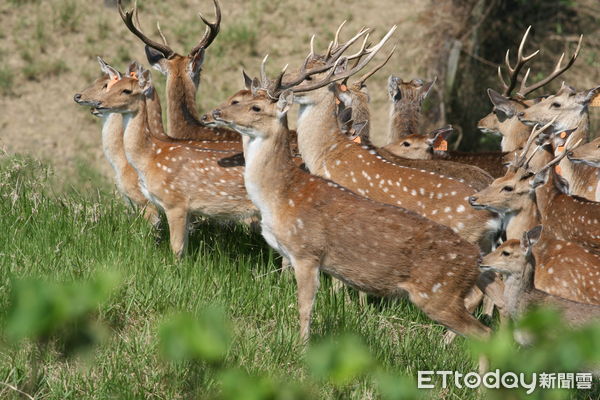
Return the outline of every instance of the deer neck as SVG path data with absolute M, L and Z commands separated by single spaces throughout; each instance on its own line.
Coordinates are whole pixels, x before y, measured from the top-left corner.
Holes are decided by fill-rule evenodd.
M 336 106 L 333 94 L 327 93 L 322 93 L 315 102 L 305 103 L 300 103 L 300 108 L 297 126 L 298 142 L 298 147 L 302 157 L 308 169 L 313 173 L 319 175 L 319 171 L 330 150 L 348 141 L 344 134 L 339 130 L 336 114 Z M 329 90 L 325 88 L 319 90 Z
M 512 212 L 507 215 L 506 235 L 508 239 L 521 239 L 523 232 L 527 231 L 540 223 L 541 219 L 541 215 L 537 203 L 535 193 L 531 193 L 529 198 L 524 207 L 523 207 L 517 212 Z
M 417 104 L 410 103 L 399 106 L 392 104 L 390 114 L 390 127 L 386 144 L 393 143 L 405 136 L 419 133 L 419 126 L 421 106 Z
M 124 114 L 123 121 L 125 129 L 124 134 L 124 146 L 127 159 L 139 173 L 146 170 L 152 161 L 152 157 L 154 153 L 154 147 L 151 135 L 147 123 L 147 112 L 146 103 L 145 99 L 140 101 L 140 105 L 137 112 Z
M 592 200 L 596 200 L 596 192 L 599 186 L 600 174 L 600 169 L 583 164 L 578 164 L 571 162 L 566 156 L 560 163 L 561 175 L 568 181 L 570 193 Z M 573 137 L 570 143 L 575 143 L 581 139 L 583 143 L 587 143 L 589 138 L 589 118 L 586 113 L 579 124 L 577 130 L 572 133 Z
M 157 138 L 163 140 L 168 140 L 169 136 L 165 132 L 164 126 L 162 120 L 162 108 L 158 94 L 155 88 L 152 92 L 151 97 L 147 98 L 146 102 L 147 116 L 147 124 L 149 128 L 151 133 Z
M 187 79 L 182 73 L 169 73 L 167 80 L 167 97 L 168 101 L 167 108 L 168 114 L 167 118 L 168 122 L 168 129 L 174 137 L 185 137 L 189 136 L 189 132 L 201 125 L 199 121 L 199 114 L 196 108 L 196 88 L 191 80 Z
M 124 148 L 124 137 L 123 133 L 124 127 L 122 114 L 116 113 L 107 113 L 102 118 L 102 143 L 104 155 L 107 159 L 116 173 L 126 167 L 128 164 Z
M 520 276 L 511 275 L 506 278 L 505 285 L 504 296 L 506 300 L 506 308 L 508 313 L 514 318 L 519 317 L 525 310 L 530 301 L 531 298 L 535 297 L 536 293 L 534 286 L 534 275 L 535 261 L 532 255 L 530 255 L 524 268 L 523 274 Z
M 269 224 L 273 215 L 279 209 L 287 204 L 283 204 L 285 198 L 284 193 L 290 185 L 291 179 L 296 168 L 291 155 L 288 136 L 287 120 L 285 118 L 275 123 L 268 138 L 254 136 L 244 138 L 244 149 L 245 163 L 244 178 L 246 189 L 250 198 L 260 211 L 264 223 Z

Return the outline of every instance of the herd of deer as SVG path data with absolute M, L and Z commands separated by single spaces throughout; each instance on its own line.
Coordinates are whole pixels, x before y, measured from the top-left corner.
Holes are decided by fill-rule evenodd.
M 389 79 L 388 91 L 391 101 L 390 126 L 384 147 L 374 147 L 370 140 L 370 116 L 365 81 L 389 61 L 393 49 L 385 61 L 353 83 L 347 82 L 373 59 L 395 32 L 395 26 L 373 47 L 369 42 L 370 29 L 364 28 L 346 42 L 340 41 L 342 23 L 324 54 L 315 52 L 313 36 L 307 58 L 294 70 L 285 67 L 274 79 L 267 77 L 264 58 L 258 79 L 242 74 L 245 87 L 211 112 L 200 117 L 195 100 L 206 50 L 218 35 L 222 18 L 219 3 L 215 0 L 216 22 L 200 17 L 208 27 L 197 46 L 184 56 L 173 51 L 162 34 L 160 43 L 142 33 L 136 10 L 124 11 L 119 0 L 120 15 L 127 28 L 144 43 L 149 64 L 166 76 L 167 130 L 163 128 L 161 105 L 148 70 L 134 61 L 123 74 L 99 58 L 102 76 L 74 98 L 77 103 L 91 107 L 93 113 L 103 119 L 102 138 L 104 152 L 114 170 L 117 187 L 129 202 L 142 209 L 150 223 L 158 225 L 160 211 L 167 216 L 172 251 L 179 257 L 185 252 L 190 216 L 195 215 L 253 223 L 259 221 L 263 238 L 292 265 L 297 280 L 301 338 L 307 339 L 320 270 L 361 291 L 379 296 L 400 296 L 404 294 L 428 316 L 457 334 L 485 337 L 491 330 L 471 315 L 484 297 L 504 315 L 515 317 L 534 304 L 547 304 L 559 308 L 570 323 L 581 323 L 600 316 L 600 138 L 590 142 L 588 107 L 600 91 L 600 87 L 580 92 L 565 84 L 553 95 L 526 97 L 566 71 L 575 62 L 582 42 L 564 67 L 562 56 L 551 75 L 528 87 L 529 68 L 520 80 L 521 69 L 538 54 L 522 55 L 529 29 L 521 40 L 514 67 L 507 52 L 508 84 L 499 70 L 503 93 L 487 90 L 494 110 L 479 122 L 480 131 L 501 135 L 502 152 L 460 153 L 446 149 L 450 126 L 425 135 L 418 131 L 421 105 L 436 81 Z M 287 113 L 294 104 L 300 105 L 296 131 L 289 131 Z M 347 51 L 356 44 L 359 50 L 349 55 Z

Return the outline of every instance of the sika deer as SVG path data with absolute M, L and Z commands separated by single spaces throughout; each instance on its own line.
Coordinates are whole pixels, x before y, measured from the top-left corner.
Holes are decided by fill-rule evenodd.
M 492 271 L 505 275 L 505 292 L 507 312 L 514 318 L 519 318 L 530 306 L 546 306 L 559 309 L 568 323 L 572 325 L 580 325 L 591 321 L 600 319 L 600 306 L 581 303 L 547 293 L 537 288 L 536 276 L 539 272 L 535 246 L 541 235 L 542 226 L 537 226 L 531 230 L 524 233 L 521 241 L 512 239 L 504 243 L 497 249 L 484 257 L 480 267 L 482 271 Z M 571 286 L 566 289 L 575 293 L 587 281 L 575 279 L 567 283 Z M 598 277 L 593 277 L 591 283 L 598 283 Z
M 404 207 L 452 228 L 468 241 L 489 248 L 499 231 L 499 218 L 491 213 L 474 210 L 468 206 L 467 199 L 475 191 L 463 183 L 451 178 L 431 172 L 403 167 L 385 161 L 373 151 L 349 141 L 340 131 L 335 117 L 336 103 L 330 88 L 318 89 L 333 81 L 344 79 L 364 67 L 392 34 L 393 28 L 379 44 L 369 50 L 362 49 L 356 56 L 368 55 L 354 67 L 339 73 L 332 63 L 339 64 L 340 50 L 321 58 L 311 52 L 303 67 L 294 80 L 283 85 L 298 94 L 296 100 L 301 106 L 298 124 L 298 142 L 300 153 L 311 173 L 322 176 L 373 200 Z M 304 82 L 305 77 L 330 68 L 328 76 L 316 83 Z M 361 32 L 343 46 L 346 47 L 366 32 Z
M 575 141 L 582 139 L 586 144 L 589 140 L 589 113 L 588 106 L 591 101 L 600 91 L 600 86 L 579 92 L 572 88 L 563 84 L 559 92 L 526 109 L 518 114 L 519 119 L 524 123 L 528 124 L 541 123 L 545 124 L 555 117 L 554 128 L 557 132 L 575 129 L 572 135 Z M 591 200 L 600 201 L 600 170 L 584 164 L 575 164 L 565 157 L 560 164 L 561 173 L 569 183 L 572 194 Z
M 256 215 L 257 211 L 248 198 L 243 185 L 243 172 L 241 168 L 222 168 L 216 163 L 220 159 L 235 153 L 202 148 L 162 141 L 153 137 L 148 128 L 146 99 L 150 97 L 154 89 L 150 84 L 150 71 L 140 71 L 138 78 L 122 77 L 107 91 L 94 100 L 96 105 L 102 112 L 120 113 L 124 115 L 125 127 L 124 143 L 127 157 L 138 173 L 142 190 L 151 201 L 164 210 L 169 223 L 171 248 L 178 257 L 183 254 L 187 240 L 187 222 L 191 213 L 213 217 L 220 217 L 237 219 Z
M 491 209 L 503 214 L 512 219 L 507 230 L 507 238 L 513 239 L 519 235 L 518 230 L 528 230 L 541 222 L 545 227 L 545 237 L 565 241 L 571 249 L 571 256 L 566 258 L 560 251 L 556 254 L 559 259 L 553 259 L 549 253 L 544 254 L 544 265 L 548 270 L 547 283 L 561 274 L 557 272 L 551 277 L 552 270 L 563 271 L 566 260 L 567 264 L 577 263 L 568 267 L 568 274 L 582 267 L 581 275 L 585 276 L 589 268 L 598 270 L 600 266 L 600 228 L 597 222 L 600 218 L 600 203 L 591 202 L 565 194 L 561 189 L 565 183 L 555 172 L 553 168 L 564 157 L 564 153 L 548 163 L 537 172 L 533 172 L 523 157 L 504 177 L 497 180 L 489 187 L 471 198 L 470 203 L 476 207 Z M 552 158 L 552 150 L 544 144 L 543 153 L 530 155 L 547 160 Z M 549 288 L 541 283 L 537 287 L 551 292 Z M 540 270 L 538 276 L 546 278 L 545 270 Z M 557 263 L 557 267 L 548 266 L 550 262 Z M 600 300 L 600 291 L 596 296 Z M 562 245 L 555 250 L 561 250 Z
M 297 280 L 300 318 L 300 335 L 306 341 L 309 336 L 311 315 L 321 270 L 360 290 L 382 296 L 396 296 L 408 291 L 409 299 L 434 320 L 461 334 L 484 336 L 490 331 L 465 310 L 465 298 L 475 284 L 479 275 L 476 266 L 479 256 L 477 247 L 463 240 L 451 230 L 405 209 L 375 202 L 355 194 L 331 181 L 310 174 L 296 167 L 291 159 L 288 140 L 287 113 L 293 102 L 293 92 L 280 89 L 283 73 L 273 86 L 263 87 L 256 82 L 252 100 L 231 105 L 213 111 L 214 118 L 244 134 L 246 164 L 245 183 L 250 197 L 260 210 L 262 217 L 262 233 L 269 244 L 291 260 Z
M 450 130 L 436 130 L 426 135 L 416 134 L 405 136 L 397 142 L 385 146 L 384 149 L 400 157 L 415 159 L 432 160 L 447 160 L 469 165 L 473 165 L 485 171 L 495 178 L 505 175 L 506 169 L 504 165 L 504 157 L 507 153 L 497 152 L 484 152 L 472 153 L 447 150 L 447 137 L 454 131 Z
M 463 182 L 475 190 L 481 190 L 488 186 L 494 180 L 489 174 L 478 167 L 445 160 L 416 160 L 399 157 L 384 148 L 374 147 L 368 149 L 376 151 L 378 155 L 382 157 L 386 160 L 398 165 L 411 168 L 428 171 L 447 176 Z M 350 85 L 345 85 L 345 90 L 339 84 L 333 87 L 335 96 L 341 102 L 338 106 L 338 121 L 341 113 L 348 115 L 348 110 L 350 110 L 352 124 L 351 129 L 358 133 L 357 136 L 361 138 L 360 143 L 365 144 L 371 142 L 368 138 L 369 132 L 369 112 L 368 97 L 365 92 L 365 87 L 359 87 L 357 82 Z M 361 85 L 364 86 L 364 80 Z M 444 130 L 449 128 L 441 128 Z
M 122 8 L 122 1 L 118 0 L 118 6 L 121 17 L 127 28 L 144 43 L 147 57 L 149 63 L 167 77 L 167 109 L 168 131 L 171 136 L 179 138 L 187 138 L 197 140 L 211 140 L 240 141 L 241 137 L 237 133 L 222 129 L 213 129 L 206 126 L 200 120 L 196 105 L 196 93 L 201 79 L 201 69 L 204 59 L 205 51 L 219 34 L 221 19 L 221 12 L 218 0 L 213 0 L 216 14 L 216 21 L 211 23 L 201 15 L 199 16 L 207 26 L 205 34 L 194 48 L 186 55 L 180 55 L 165 43 L 161 44 L 147 37 L 135 24 L 133 20 L 138 11 L 135 7 L 132 11 L 125 12 Z
M 567 156 L 569 160 L 573 163 L 580 163 L 588 165 L 596 168 L 600 168 L 600 136 L 592 141 L 586 144 L 579 146 L 573 150 L 569 152 Z M 596 192 L 596 197 L 597 201 L 600 197 L 600 194 Z
M 391 101 L 390 116 L 390 127 L 384 145 L 394 143 L 406 136 L 411 135 L 418 134 L 420 122 L 422 104 L 429 94 L 438 77 L 435 77 L 433 81 L 425 82 L 420 79 L 414 79 L 405 83 L 401 78 L 391 75 L 388 80 L 388 93 Z
M 113 170 L 117 188 L 131 206 L 135 205 L 143 210 L 144 218 L 156 227 L 160 222 L 160 217 L 157 208 L 143 194 L 139 185 L 137 172 L 127 160 L 123 142 L 123 119 L 120 114 L 99 112 L 93 108 L 93 114 L 102 118 L 102 145 L 103 151 Z M 92 85 L 75 95 L 74 100 L 81 105 L 92 106 L 96 104 L 93 99 L 97 98 L 98 94 L 106 90 L 109 85 L 123 75 L 100 59 L 100 65 L 104 76 L 97 79 Z M 137 71 L 138 64 L 134 62 L 129 65 L 128 75 Z
M 510 62 L 510 50 L 506 52 L 505 63 L 509 73 L 509 83 L 507 84 L 503 76 L 502 69 L 498 66 L 498 75 L 503 88 L 503 95 L 488 88 L 488 94 L 494 107 L 492 112 L 478 122 L 478 127 L 481 131 L 491 133 L 499 133 L 502 137 L 502 151 L 511 152 L 520 149 L 530 135 L 530 129 L 517 119 L 517 114 L 523 111 L 541 99 L 526 100 L 526 96 L 536 90 L 546 85 L 569 69 L 575 61 L 579 53 L 583 36 L 580 37 L 576 50 L 565 67 L 560 67 L 564 56 L 564 52 L 560 58 L 553 72 L 547 77 L 535 84 L 527 87 L 526 82 L 531 69 L 528 69 L 521 82 L 519 90 L 514 94 L 520 72 L 526 64 L 538 54 L 538 50 L 528 56 L 523 55 L 524 46 L 531 28 L 529 26 L 520 43 L 517 54 L 517 60 L 514 68 Z

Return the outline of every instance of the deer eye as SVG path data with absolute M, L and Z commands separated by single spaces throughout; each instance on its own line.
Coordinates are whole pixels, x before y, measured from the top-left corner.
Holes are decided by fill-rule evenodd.
M 560 108 L 561 106 L 561 104 L 557 102 L 553 102 L 551 105 L 551 107 L 556 108 Z
M 507 257 L 505 256 L 510 256 L 510 253 L 507 251 L 502 251 L 501 255 Z
M 411 144 L 409 142 L 405 141 L 401 144 L 405 147 L 410 147 Z
M 252 111 L 256 112 L 260 112 L 261 110 L 262 109 L 258 106 L 255 105 L 251 107 Z
M 314 79 L 310 76 L 309 76 L 305 78 L 305 81 L 311 81 Z
M 239 101 L 235 100 L 234 99 L 231 103 L 231 105 L 234 105 L 239 104 Z
M 511 192 L 515 189 L 511 186 L 504 186 L 502 189 L 502 191 Z
M 128 94 L 126 95 L 132 94 L 132 90 L 127 89 L 123 89 L 121 93 L 124 94 Z

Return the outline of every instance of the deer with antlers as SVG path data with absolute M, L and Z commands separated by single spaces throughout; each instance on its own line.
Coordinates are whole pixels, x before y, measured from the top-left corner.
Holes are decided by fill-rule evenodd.
M 514 318 L 518 318 L 528 309 L 533 306 L 546 306 L 560 310 L 568 323 L 574 325 L 580 325 L 591 321 L 600 319 L 600 306 L 571 301 L 565 298 L 550 294 L 537 288 L 537 275 L 540 271 L 538 257 L 535 251 L 542 232 L 542 226 L 537 226 L 523 233 L 521 240 L 511 239 L 504 243 L 492 253 L 486 255 L 483 259 L 480 267 L 482 271 L 491 271 L 499 273 L 505 276 L 506 311 Z M 577 280 L 569 282 L 568 290 L 575 292 L 579 291 L 581 286 L 586 283 L 593 284 L 598 282 L 597 278 L 590 280 Z
M 330 87 L 323 83 L 343 79 L 362 67 L 374 57 L 394 31 L 393 28 L 375 47 L 368 49 L 363 45 L 357 53 L 346 58 L 350 60 L 363 57 L 353 68 L 342 68 L 345 72 L 338 73 L 334 66 L 340 63 L 341 52 L 368 32 L 362 31 L 342 46 L 334 41 L 325 56 L 317 56 L 312 49 L 302 68 L 290 82 L 286 82 L 281 86 L 289 88 L 299 85 L 307 78 L 329 68 L 329 78 L 320 79 L 318 85 L 306 85 L 306 89 L 296 95 L 294 100 L 301 105 L 297 127 L 299 149 L 308 169 L 315 174 L 332 180 L 345 187 L 373 200 L 400 206 L 412 210 L 437 222 L 449 226 L 470 242 L 490 246 L 491 240 L 499 232 L 498 217 L 491 213 L 481 213 L 468 207 L 467 199 L 475 190 L 457 180 L 428 171 L 403 167 L 385 161 L 372 150 L 350 141 L 340 132 L 335 114 L 336 102 Z
M 600 86 L 591 89 L 578 92 L 573 88 L 564 84 L 557 93 L 542 100 L 538 103 L 518 113 L 519 120 L 527 125 L 531 125 L 536 123 L 545 124 L 552 119 L 555 131 L 560 132 L 572 130 L 573 140 L 582 140 L 586 144 L 589 140 L 589 104 L 600 92 Z M 568 182 L 572 194 L 591 200 L 600 201 L 600 197 L 596 197 L 597 192 L 600 192 L 600 170 L 584 164 L 572 163 L 568 158 L 564 158 L 560 164 L 561 173 Z M 556 151 L 561 151 L 557 146 Z
M 251 99 L 243 101 L 230 101 L 212 113 L 215 120 L 227 125 L 244 135 L 246 165 L 245 182 L 250 197 L 260 210 L 262 217 L 262 233 L 269 244 L 291 260 L 297 280 L 301 338 L 306 340 L 309 336 L 311 316 L 316 292 L 319 285 L 319 270 L 323 271 L 362 291 L 382 296 L 395 296 L 408 291 L 409 299 L 434 320 L 461 334 L 484 336 L 490 331 L 472 316 L 465 307 L 465 298 L 480 277 L 476 267 L 479 252 L 476 246 L 467 242 L 447 227 L 435 223 L 411 211 L 366 199 L 331 181 L 308 173 L 296 167 L 290 156 L 288 139 L 287 112 L 293 103 L 295 94 L 325 86 L 333 80 L 340 80 L 362 68 L 371 56 L 352 69 L 340 74 L 336 73 L 341 62 L 336 62 L 324 78 L 304 83 L 306 76 L 291 85 L 282 83 L 285 71 L 274 81 L 254 79 Z
M 510 61 L 510 50 L 506 51 L 505 64 L 509 74 L 508 84 L 506 81 L 501 66 L 498 67 L 498 74 L 503 90 L 502 94 L 488 88 L 488 95 L 494 107 L 491 113 L 478 122 L 478 128 L 483 132 L 500 134 L 502 138 L 501 147 L 503 152 L 512 152 L 520 149 L 527 140 L 530 134 L 530 127 L 522 123 L 517 115 L 542 99 L 527 99 L 526 97 L 533 92 L 545 86 L 568 70 L 577 59 L 581 46 L 583 35 L 579 39 L 576 50 L 565 66 L 561 66 L 566 54 L 563 53 L 551 74 L 533 85 L 527 86 L 527 79 L 531 73 L 529 67 L 520 83 L 519 90 L 515 92 L 518 82 L 519 75 L 525 66 L 529 62 L 539 54 L 539 49 L 527 56 L 523 54 L 524 49 L 531 27 L 529 26 L 522 38 L 517 53 L 517 59 L 514 67 Z
M 177 256 L 181 256 L 185 250 L 188 234 L 188 220 L 191 214 L 198 214 L 217 218 L 240 219 L 257 215 L 257 210 L 247 196 L 243 181 L 243 172 L 241 168 L 223 168 L 218 165 L 218 160 L 236 153 L 209 149 L 157 139 L 150 131 L 148 122 L 147 99 L 152 97 L 153 87 L 151 83 L 149 71 L 141 69 L 135 77 L 121 77 L 109 89 L 99 93 L 97 97 L 90 101 L 98 109 L 105 113 L 123 113 L 125 129 L 124 136 L 124 145 L 127 158 L 138 174 L 140 185 L 145 196 L 165 212 L 169 224 L 171 248 Z
M 216 22 L 210 22 L 200 13 L 200 17 L 207 27 L 203 36 L 195 47 L 186 55 L 180 55 L 171 48 L 163 38 L 163 43 L 157 42 L 145 35 L 134 21 L 137 15 L 137 8 L 127 12 L 122 9 L 122 0 L 118 0 L 118 6 L 120 15 L 126 27 L 145 44 L 146 55 L 149 63 L 167 77 L 167 115 L 169 135 L 173 137 L 200 140 L 223 141 L 240 141 L 240 135 L 229 130 L 208 127 L 200 120 L 196 105 L 196 93 L 200 82 L 203 63 L 206 49 L 211 45 L 219 33 L 221 21 L 221 10 L 218 0 L 213 0 L 216 14 Z M 239 144 L 237 149 L 241 151 Z

